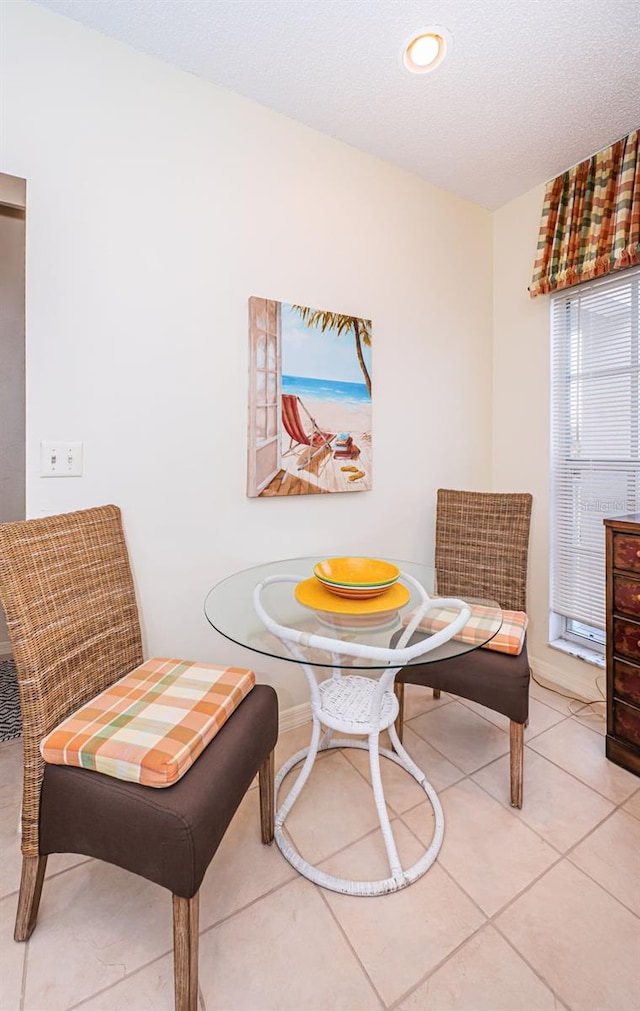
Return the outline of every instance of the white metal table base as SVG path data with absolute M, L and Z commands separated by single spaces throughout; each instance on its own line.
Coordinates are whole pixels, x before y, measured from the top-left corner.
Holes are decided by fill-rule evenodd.
M 394 892 L 414 882 L 428 870 L 435 860 L 442 844 L 444 831 L 444 818 L 439 798 L 423 772 L 412 760 L 398 739 L 394 724 L 397 713 L 397 702 L 393 693 L 385 693 L 385 702 L 390 702 L 386 718 L 392 715 L 392 720 L 384 729 L 388 729 L 394 750 L 379 747 L 379 731 L 367 734 L 367 740 L 340 739 L 332 740 L 333 729 L 329 727 L 320 743 L 321 721 L 314 716 L 311 744 L 295 754 L 280 768 L 275 781 L 276 805 L 281 785 L 288 773 L 304 759 L 304 764 L 295 782 L 275 816 L 275 841 L 283 856 L 299 873 L 320 886 L 346 894 L 362 896 L 373 896 Z M 374 797 L 390 869 L 390 877 L 377 880 L 356 880 L 339 878 L 328 874 L 304 859 L 284 833 L 285 820 L 308 778 L 319 753 L 327 749 L 357 748 L 369 751 L 370 768 Z M 424 790 L 432 806 L 435 820 L 434 833 L 430 844 L 419 860 L 406 870 L 401 865 L 387 810 L 380 770 L 380 755 L 394 762 L 410 774 Z M 331 679 L 319 686 L 320 690 L 325 686 L 334 686 L 338 681 L 363 682 L 359 686 L 367 696 L 378 683 L 367 678 L 350 676 L 342 679 Z M 348 732 L 358 733 L 357 726 L 350 725 Z
M 275 783 L 276 799 L 285 776 L 300 762 L 304 763 L 290 791 L 275 815 L 275 841 L 286 860 L 305 877 L 324 888 L 352 895 L 372 896 L 394 892 L 409 885 L 426 872 L 435 860 L 443 841 L 444 821 L 441 805 L 434 789 L 401 744 L 394 725 L 399 705 L 392 688 L 395 677 L 404 664 L 423 655 L 449 639 L 463 627 L 471 613 L 465 602 L 455 598 L 430 599 L 422 586 L 409 574 L 401 572 L 400 578 L 417 592 L 421 601 L 395 647 L 382 647 L 346 640 L 339 640 L 281 625 L 268 614 L 261 600 L 263 589 L 272 583 L 299 582 L 297 576 L 281 575 L 268 577 L 255 587 L 254 606 L 265 627 L 283 642 L 304 673 L 308 681 L 313 724 L 310 745 L 290 758 L 278 772 Z M 379 880 L 348 880 L 329 875 L 304 859 L 284 834 L 285 821 L 310 774 L 320 750 L 357 747 L 368 751 L 373 794 L 390 870 L 389 877 Z M 410 774 L 423 789 L 431 804 L 435 819 L 434 833 L 430 844 L 420 859 L 406 870 L 402 867 L 390 823 L 380 771 L 380 755 L 393 761 Z M 452 606 L 459 613 L 445 628 L 410 646 L 406 645 L 421 619 L 432 607 Z M 328 652 L 333 658 L 334 675 L 318 685 L 311 665 L 304 652 L 307 647 Z M 378 663 L 381 673 L 378 680 L 358 674 L 343 674 L 339 658 L 347 656 Z M 388 729 L 393 750 L 379 748 L 379 735 Z M 333 732 L 359 735 L 363 740 L 343 739 L 332 741 Z M 323 726 L 326 730 L 321 744 L 321 733 Z

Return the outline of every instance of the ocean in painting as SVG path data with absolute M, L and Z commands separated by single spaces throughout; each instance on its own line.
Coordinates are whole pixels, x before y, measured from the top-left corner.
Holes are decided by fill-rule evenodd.
M 282 375 L 282 392 L 310 399 L 332 401 L 350 405 L 360 408 L 371 403 L 371 398 L 365 384 L 287 375 Z

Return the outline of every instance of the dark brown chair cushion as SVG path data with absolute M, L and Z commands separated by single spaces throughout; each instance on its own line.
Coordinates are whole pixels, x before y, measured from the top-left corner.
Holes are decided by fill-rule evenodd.
M 172 787 L 155 789 L 86 770 L 65 766 L 46 765 L 42 789 L 40 813 L 40 854 L 76 852 L 110 862 L 169 889 L 174 894 L 188 899 L 194 896 L 234 814 L 262 762 L 275 746 L 278 734 L 278 711 L 276 694 L 272 687 L 256 684 L 187 773 Z
M 520 655 L 505 654 L 481 648 L 460 656 L 430 663 L 410 665 L 403 668 L 396 676 L 397 682 L 420 685 L 461 696 L 502 714 L 518 723 L 525 723 L 528 718 L 529 699 L 528 688 L 530 676 L 526 638 Z

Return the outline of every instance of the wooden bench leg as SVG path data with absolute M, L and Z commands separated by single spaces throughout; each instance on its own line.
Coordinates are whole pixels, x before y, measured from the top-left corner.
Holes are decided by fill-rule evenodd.
M 42 856 L 23 856 L 20 888 L 14 934 L 15 941 L 24 941 L 28 940 L 36 926 L 38 912 L 47 861 L 47 855 Z
M 173 913 L 174 966 L 175 1011 L 197 1011 L 198 999 L 198 952 L 199 930 L 199 892 L 191 898 L 186 899 L 176 895 L 172 895 Z
M 512 806 L 521 808 L 523 800 L 523 772 L 524 750 L 524 725 L 510 720 L 510 801 Z
M 395 729 L 401 744 L 403 740 L 404 710 L 404 691 L 405 685 L 395 680 L 394 685 L 394 691 L 399 707 L 398 715 L 395 722 Z
M 441 690 L 439 689 L 434 688 L 433 691 L 433 698 L 438 700 L 441 696 Z
M 275 818 L 274 775 L 274 750 L 270 754 L 260 767 L 258 776 L 259 780 L 260 808 L 261 832 L 262 843 L 268 845 L 272 843 L 274 838 Z

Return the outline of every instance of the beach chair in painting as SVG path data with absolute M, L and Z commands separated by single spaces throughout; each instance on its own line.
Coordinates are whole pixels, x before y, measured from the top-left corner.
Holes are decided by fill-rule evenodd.
M 332 441 L 336 438 L 335 434 L 328 433 L 321 430 L 316 422 L 297 395 L 282 394 L 282 423 L 291 440 L 289 447 L 282 455 L 290 454 L 299 446 L 309 447 L 309 453 L 304 455 L 303 461 L 298 464 L 297 469 L 300 470 L 307 466 L 314 457 L 325 449 L 330 448 Z M 308 419 L 311 430 L 307 432 L 300 415 L 300 408 L 304 412 Z

